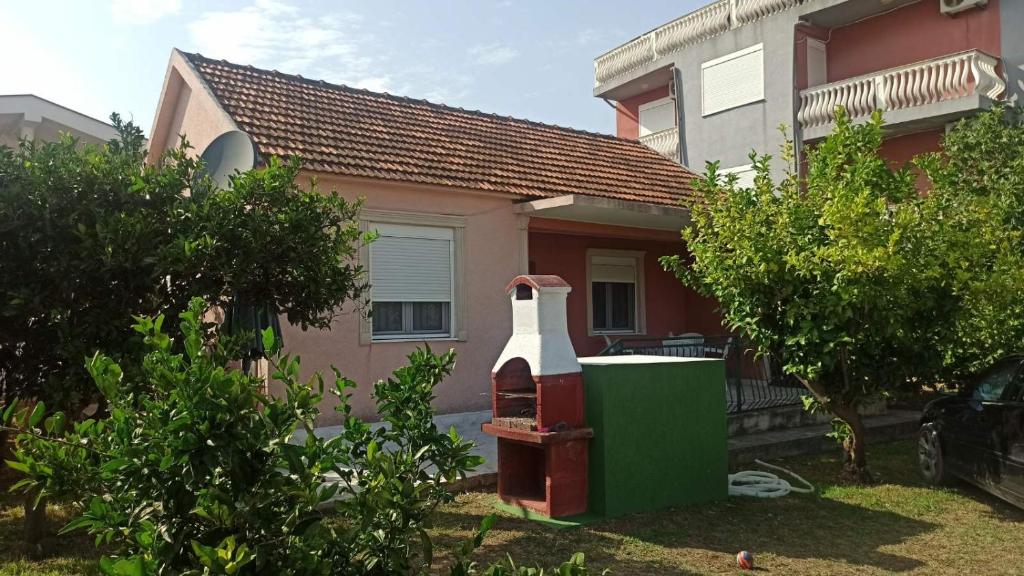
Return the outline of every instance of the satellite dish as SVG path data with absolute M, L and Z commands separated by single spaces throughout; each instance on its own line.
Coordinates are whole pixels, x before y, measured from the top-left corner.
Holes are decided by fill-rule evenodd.
M 251 138 L 244 132 L 237 130 L 222 133 L 210 143 L 200 155 L 204 165 L 203 173 L 209 176 L 219 188 L 228 188 L 230 184 L 230 177 L 237 172 L 249 170 L 255 166 L 257 153 L 255 145 Z

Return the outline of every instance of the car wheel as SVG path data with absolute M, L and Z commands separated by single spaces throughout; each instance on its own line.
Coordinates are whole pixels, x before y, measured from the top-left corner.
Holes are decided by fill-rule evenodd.
M 918 445 L 919 468 L 924 479 L 928 483 L 934 485 L 944 485 L 949 483 L 950 477 L 947 471 L 941 440 L 936 424 L 931 422 L 923 425 L 920 430 Z

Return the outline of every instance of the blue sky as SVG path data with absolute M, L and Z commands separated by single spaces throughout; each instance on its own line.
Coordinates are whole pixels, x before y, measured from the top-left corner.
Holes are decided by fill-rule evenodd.
M 214 1 L 187 0 L 0 0 L 0 32 L 6 55 L 0 80 L 0 94 L 33 93 L 102 119 L 116 110 L 149 131 L 172 46 L 236 62 L 464 107 L 601 132 L 614 132 L 614 114 L 604 102 L 592 96 L 592 59 L 600 53 L 704 4 L 702 0 L 651 0 L 642 2 L 567 0 L 374 0 L 370 1 L 258 0 Z

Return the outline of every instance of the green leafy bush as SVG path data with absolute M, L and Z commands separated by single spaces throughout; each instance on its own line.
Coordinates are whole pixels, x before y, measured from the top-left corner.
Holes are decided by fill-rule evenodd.
M 71 422 L 60 412 L 46 417 L 42 403 L 22 413 L 24 430 L 18 437 L 16 459 L 8 464 L 27 475 L 16 487 L 39 493 L 41 497 L 77 502 L 83 513 L 64 530 L 85 530 L 117 551 L 100 563 L 107 574 L 408 574 L 425 572 L 433 563 L 431 542 L 425 530 L 433 509 L 453 497 L 444 488 L 482 461 L 452 429 L 447 435 L 435 429 L 430 404 L 435 386 L 453 370 L 454 352 L 436 356 L 425 348 L 411 354 L 410 363 L 376 385 L 373 393 L 386 426 L 372 427 L 352 415 L 349 400 L 353 383 L 337 374 L 332 387 L 345 421 L 342 435 L 325 440 L 312 433 L 326 385 L 320 374 L 305 382 L 299 380 L 299 360 L 285 355 L 274 360 L 274 377 L 285 389 L 282 398 L 262 397 L 258 381 L 230 367 L 222 345 L 204 342 L 204 303 L 197 299 L 181 317 L 181 354 L 162 330 L 163 317 L 139 318 L 135 326 L 149 347 L 137 382 L 126 381 L 126 372 L 110 358 L 97 354 L 88 363 L 88 370 L 111 407 L 108 419 Z M 264 336 L 268 349 L 276 348 L 269 330 Z M 13 404 L 4 414 L 6 422 L 15 418 Z M 331 523 L 323 521 L 329 510 L 335 510 Z M 296 431 L 305 432 L 305 439 L 296 443 Z
M 84 145 L 67 135 L 57 142 L 24 142 L 16 148 L 0 147 L 0 303 L 0 403 L 14 397 L 44 401 L 51 410 L 63 410 L 70 418 L 101 398 L 82 363 L 99 349 L 129 370 L 139 365 L 146 350 L 131 331 L 133 315 L 175 314 L 187 307 L 189 299 L 197 295 L 213 306 L 249 306 L 302 327 L 328 327 L 346 302 L 360 302 L 367 283 L 355 255 L 364 240 L 357 219 L 360 202 L 348 202 L 338 194 L 299 184 L 300 161 L 269 159 L 266 166 L 236 175 L 229 190 L 216 188 L 184 139 L 153 165 L 144 162 L 146 141 L 140 128 L 113 115 L 120 137 L 102 146 Z
M 713 163 L 697 185 L 701 200 L 692 205 L 693 226 L 682 231 L 691 258 L 665 257 L 661 262 L 687 284 L 719 302 L 726 326 L 749 337 L 760 352 L 769 352 L 782 359 L 784 371 L 800 380 L 816 403 L 846 424 L 835 430 L 845 449 L 843 474 L 852 480 L 869 481 L 865 430 L 858 408 L 897 388 L 920 385 L 920 378 L 932 375 L 940 363 L 931 329 L 950 305 L 941 259 L 946 256 L 941 243 L 923 222 L 923 199 L 918 193 L 910 170 L 892 170 L 879 153 L 883 139 L 881 115 L 876 114 L 866 123 L 856 124 L 839 108 L 833 133 L 807 152 L 805 171 L 790 170 L 777 183 L 771 178 L 770 157 L 752 155 L 756 175 L 752 187 L 738 186 L 734 177 L 724 182 Z M 791 144 L 783 149 L 784 161 L 793 161 Z
M 1024 346 L 1024 111 L 1016 106 L 1001 106 L 960 121 L 942 137 L 941 152 L 921 156 L 915 160 L 927 176 L 931 185 L 926 203 L 927 217 L 924 222 L 943 243 L 945 277 L 951 292 L 949 299 L 954 305 L 950 312 L 942 315 L 935 347 L 943 353 L 945 382 L 961 382 L 1003 355 L 1021 351 Z

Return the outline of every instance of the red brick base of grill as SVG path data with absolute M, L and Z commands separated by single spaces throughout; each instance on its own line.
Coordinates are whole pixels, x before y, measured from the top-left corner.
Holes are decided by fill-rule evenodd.
M 484 424 L 484 431 L 498 437 L 498 495 L 507 504 L 523 507 L 553 518 L 572 516 L 586 512 L 588 496 L 587 476 L 588 472 L 588 443 L 593 434 L 591 429 L 585 428 L 556 433 L 539 433 Z

